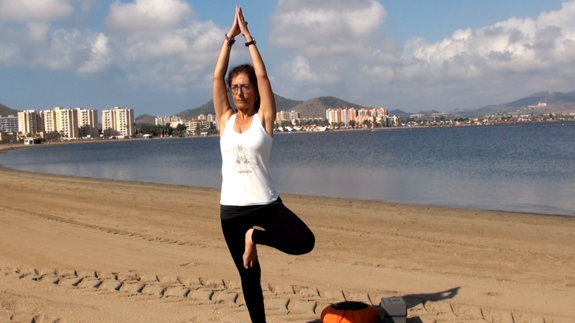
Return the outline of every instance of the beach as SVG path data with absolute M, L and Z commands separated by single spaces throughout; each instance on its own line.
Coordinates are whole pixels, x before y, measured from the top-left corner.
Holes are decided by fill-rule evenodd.
M 0 322 L 223 322 L 249 322 L 237 273 L 222 236 L 219 217 L 219 189 L 48 175 L 0 168 Z M 258 247 L 268 322 L 319 322 L 322 309 L 332 303 L 352 300 L 378 305 L 382 297 L 403 297 L 408 307 L 408 322 L 419 323 L 445 322 L 566 323 L 575 321 L 575 220 L 571 217 L 407 205 L 381 202 L 282 194 L 283 202 L 304 220 L 316 235 L 316 248 L 308 255 L 291 256 L 263 246 Z

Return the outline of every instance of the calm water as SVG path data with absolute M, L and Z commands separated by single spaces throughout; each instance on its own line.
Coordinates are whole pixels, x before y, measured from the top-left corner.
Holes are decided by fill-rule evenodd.
M 473 127 L 459 127 L 313 133 L 280 134 L 275 136 L 271 162 L 271 171 L 279 192 L 407 203 L 575 216 L 575 122 Z M 22 149 L 0 155 L 0 165 L 10 168 L 40 172 L 98 178 L 138 181 L 219 188 L 221 180 L 220 167 L 219 138 L 205 138 L 114 141 L 90 144 L 42 146 L 31 149 Z

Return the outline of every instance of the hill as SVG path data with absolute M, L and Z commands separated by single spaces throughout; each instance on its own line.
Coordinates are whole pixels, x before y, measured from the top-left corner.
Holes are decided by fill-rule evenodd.
M 359 109 L 364 107 L 357 104 L 348 102 L 332 96 L 328 96 L 324 97 L 320 97 L 311 99 L 301 103 L 291 109 L 292 110 L 299 112 L 302 118 L 325 118 L 325 111 L 330 108 L 339 108 L 354 107 Z
M 176 114 L 176 115 L 181 117 L 183 119 L 190 119 L 198 117 L 198 115 L 203 114 L 215 114 L 213 100 L 211 100 L 204 104 L 199 107 L 192 109 L 185 110 Z M 291 110 L 300 103 L 303 102 L 285 98 L 276 94 L 274 94 L 276 102 L 276 110 L 279 111 Z M 229 97 L 230 103 L 232 100 L 231 95 Z
M 12 115 L 16 116 L 18 112 L 20 112 L 19 110 L 15 110 L 8 107 L 2 104 L 0 104 L 0 116 L 5 116 Z
M 559 92 L 548 93 L 550 92 L 538 92 L 511 102 L 500 104 L 487 106 L 473 110 L 455 110 L 454 113 L 463 115 L 472 116 L 472 115 L 479 116 L 501 113 L 514 113 L 518 112 L 533 113 L 562 113 L 575 112 L 575 91 L 565 93 Z
M 397 109 L 396 109 L 388 112 L 389 116 L 394 116 L 405 117 L 411 115 L 411 113 L 405 112 L 401 110 Z
M 149 124 L 154 125 L 155 123 L 155 116 L 151 116 L 147 114 L 143 114 L 135 118 L 135 123 L 138 125 L 145 124 Z

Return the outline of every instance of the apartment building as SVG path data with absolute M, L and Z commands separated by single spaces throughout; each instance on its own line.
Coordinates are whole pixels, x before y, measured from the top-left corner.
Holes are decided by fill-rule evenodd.
M 9 115 L 4 117 L 0 116 L 0 132 L 12 132 L 17 133 L 18 131 L 18 116 L 16 115 Z
M 99 136 L 98 123 L 98 111 L 94 109 L 89 109 L 77 108 L 78 120 L 79 135 L 82 137 L 90 137 L 94 138 Z
M 39 133 L 43 133 L 44 129 L 43 115 L 41 111 L 33 110 L 26 110 L 18 113 L 18 131 L 21 135 L 25 136 L 29 134 L 35 135 Z
M 206 114 L 208 115 L 203 114 L 199 114 L 201 115 L 198 115 L 197 119 L 202 120 L 207 120 L 208 122 L 212 122 L 212 123 L 216 121 L 216 116 L 212 114 Z
M 61 138 L 71 139 L 75 139 L 79 137 L 78 124 L 78 114 L 77 110 L 60 107 L 56 107 L 51 110 L 47 110 L 43 111 L 44 127 L 45 133 L 51 133 L 55 132 L 60 134 Z
M 342 122 L 344 122 L 344 126 L 348 127 L 350 125 L 350 121 L 356 121 L 357 113 L 356 109 L 352 107 L 347 108 L 343 109 L 342 114 L 342 118 L 343 118 Z
M 102 110 L 102 132 L 104 136 L 131 137 L 135 134 L 135 123 L 134 110 L 132 109 L 120 107 L 115 107 L 108 110 Z
M 331 108 L 326 110 L 326 119 L 328 120 L 329 124 L 337 124 L 344 121 L 343 113 L 343 109 L 341 108 L 331 109 Z
M 182 121 L 181 117 L 177 116 L 157 116 L 155 119 L 155 125 L 159 125 L 163 126 L 167 124 L 171 124 L 173 122 L 182 122 Z
M 362 125 L 365 120 L 369 121 L 372 125 L 376 122 L 382 123 L 381 121 L 386 119 L 388 115 L 388 110 L 382 107 L 377 109 L 373 108 L 365 108 L 357 109 L 353 107 L 346 107 L 348 108 L 326 109 L 326 118 L 330 124 L 335 124 L 343 123 L 345 127 L 349 126 L 351 121 L 354 121 L 357 125 Z
M 211 126 L 211 122 L 209 122 L 206 118 L 202 119 L 197 118 L 188 121 L 185 123 L 187 127 L 187 133 L 192 134 L 195 132 L 198 127 L 202 130 L 206 130 L 207 129 Z
M 389 114 L 388 110 L 382 107 L 379 108 L 375 110 L 376 117 L 379 117 L 388 116 Z

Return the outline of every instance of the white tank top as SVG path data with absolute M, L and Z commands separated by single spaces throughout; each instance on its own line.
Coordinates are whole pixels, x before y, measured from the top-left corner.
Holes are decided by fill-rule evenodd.
M 226 124 L 223 135 L 220 139 L 220 144 L 222 159 L 222 183 L 220 205 L 226 205 L 241 206 L 267 204 L 277 200 L 278 196 L 269 173 L 268 166 L 273 139 L 262 126 L 258 114 L 254 115 L 249 129 L 241 134 L 234 130 L 236 114 L 233 114 Z

